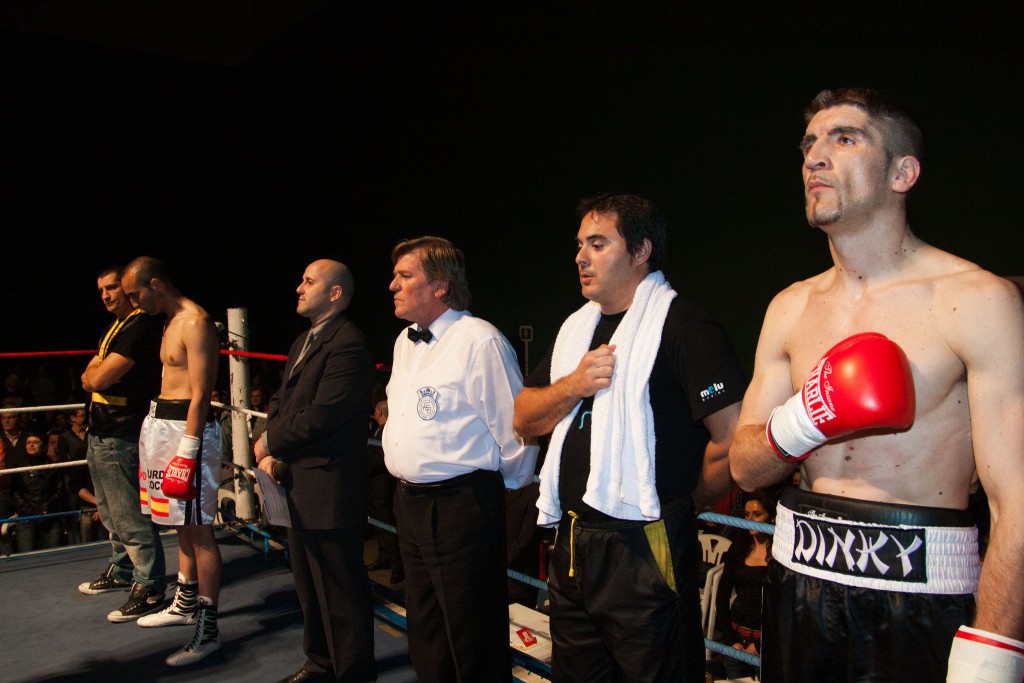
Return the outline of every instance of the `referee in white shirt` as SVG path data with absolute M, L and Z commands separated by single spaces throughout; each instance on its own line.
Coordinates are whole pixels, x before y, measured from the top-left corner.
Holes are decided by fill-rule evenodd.
M 456 681 L 512 681 L 508 639 L 504 489 L 517 489 L 533 481 L 538 447 L 527 444 L 515 434 L 512 426 L 514 399 L 523 386 L 516 356 L 508 341 L 494 326 L 468 313 L 470 298 L 462 253 L 444 238 L 428 236 L 401 242 L 393 250 L 394 278 L 391 284 L 397 317 L 414 323 L 396 339 L 391 377 L 387 390 L 390 415 L 383 434 L 386 467 L 400 481 L 395 494 L 395 518 L 406 575 L 405 596 L 411 661 L 421 683 Z

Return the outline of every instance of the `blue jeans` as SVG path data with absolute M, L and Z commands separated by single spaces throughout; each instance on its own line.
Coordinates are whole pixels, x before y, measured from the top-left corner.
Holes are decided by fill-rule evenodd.
M 51 519 L 19 523 L 15 528 L 15 544 L 18 552 L 23 553 L 43 549 L 58 547 L 64 544 L 64 527 L 62 518 L 51 518 Z
M 139 494 L 139 466 L 138 440 L 119 437 L 102 437 L 90 435 L 88 439 L 87 461 L 94 485 L 98 508 L 103 525 L 107 528 L 112 549 L 110 564 L 115 568 L 115 576 L 126 581 L 130 579 L 159 591 L 165 588 L 164 576 L 166 570 L 163 546 L 155 526 L 149 517 L 141 513 Z

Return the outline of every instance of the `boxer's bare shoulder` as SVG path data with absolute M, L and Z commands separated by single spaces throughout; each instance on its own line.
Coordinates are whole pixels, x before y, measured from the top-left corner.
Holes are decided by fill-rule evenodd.
M 170 399 L 191 397 L 192 389 L 189 370 L 198 362 L 208 364 L 210 354 L 217 354 L 217 330 L 207 311 L 191 300 L 183 298 L 179 310 L 166 322 L 160 355 L 164 370 L 160 397 Z

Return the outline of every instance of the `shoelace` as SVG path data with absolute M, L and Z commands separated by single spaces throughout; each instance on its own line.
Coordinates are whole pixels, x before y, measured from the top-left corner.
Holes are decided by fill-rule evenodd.
M 198 598 L 198 586 L 189 586 L 183 589 L 179 586 L 171 605 L 167 608 L 167 612 L 184 615 L 188 615 L 194 612 L 199 607 Z
M 196 625 L 196 629 L 192 640 L 183 648 L 187 652 L 191 652 L 197 649 L 203 644 L 207 642 L 213 642 L 216 636 L 216 625 L 215 618 L 211 618 L 208 607 L 205 609 L 201 609 L 199 618 Z

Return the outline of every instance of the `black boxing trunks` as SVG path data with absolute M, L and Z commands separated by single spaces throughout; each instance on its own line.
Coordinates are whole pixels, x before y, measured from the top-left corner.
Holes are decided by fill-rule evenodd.
M 763 631 L 762 680 L 768 683 L 775 681 L 914 681 L 918 683 L 944 681 L 950 645 L 960 625 L 972 622 L 980 567 L 977 529 L 967 511 L 869 502 L 808 492 L 793 487 L 785 490 L 778 504 L 767 587 Z

